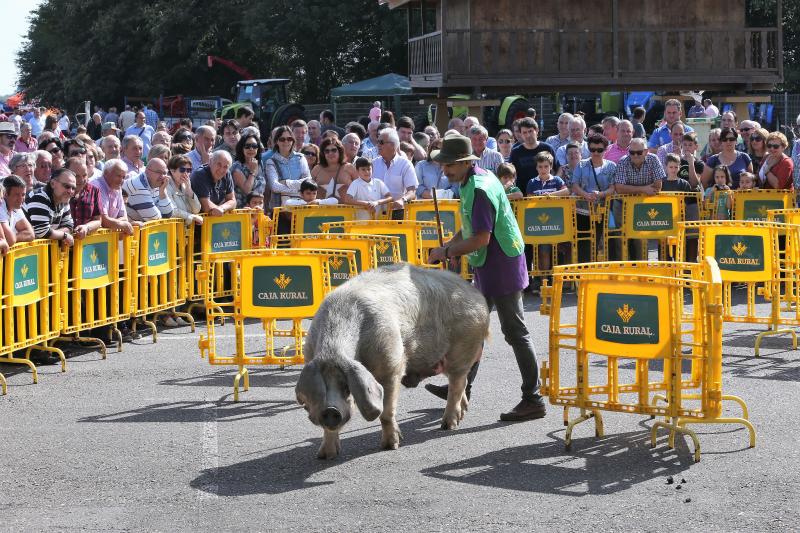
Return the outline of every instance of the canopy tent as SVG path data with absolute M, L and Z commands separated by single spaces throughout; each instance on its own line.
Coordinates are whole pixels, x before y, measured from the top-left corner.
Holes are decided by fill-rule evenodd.
M 407 77 L 392 73 L 370 79 L 357 82 L 331 89 L 331 97 L 372 96 L 399 96 L 412 94 L 410 82 Z

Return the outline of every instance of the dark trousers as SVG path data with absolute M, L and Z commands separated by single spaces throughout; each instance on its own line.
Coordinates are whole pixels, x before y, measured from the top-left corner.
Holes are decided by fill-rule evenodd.
M 535 350 L 524 317 L 523 300 L 521 290 L 508 295 L 497 297 L 486 297 L 490 312 L 496 308 L 505 340 L 512 347 L 518 366 L 522 380 L 521 390 L 523 400 L 537 400 L 539 396 L 539 373 Z M 478 363 L 476 363 L 468 376 L 468 386 L 470 386 L 476 375 Z

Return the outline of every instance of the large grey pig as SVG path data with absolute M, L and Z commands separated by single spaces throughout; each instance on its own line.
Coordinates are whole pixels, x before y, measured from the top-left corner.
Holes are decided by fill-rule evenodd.
M 327 296 L 314 317 L 306 339 L 304 351 L 306 362 L 296 385 L 297 400 L 305 408 L 312 423 L 323 427 L 324 435 L 317 457 L 331 459 L 340 453 L 339 431 L 351 417 L 351 396 L 363 417 L 370 421 L 380 416 L 382 428 L 381 448 L 398 449 L 401 435 L 395 416 L 400 383 L 413 387 L 421 379 L 441 372 L 449 377 L 449 392 L 441 428 L 454 429 L 462 419 L 468 406 L 465 390 L 467 373 L 481 354 L 483 341 L 488 336 L 489 314 L 485 298 L 474 288 L 451 272 L 418 268 L 407 264 L 396 264 L 365 272 L 345 283 Z

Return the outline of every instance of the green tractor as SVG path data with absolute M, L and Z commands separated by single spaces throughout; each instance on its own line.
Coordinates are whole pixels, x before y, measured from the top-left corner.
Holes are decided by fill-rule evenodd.
M 483 108 L 482 116 L 478 117 L 483 125 L 489 130 L 490 134 L 494 135 L 501 129 L 511 129 L 513 122 L 518 119 L 525 117 L 527 111 L 532 105 L 524 96 L 518 95 L 504 96 L 499 96 L 500 106 L 488 106 Z M 466 118 L 470 110 L 465 106 L 454 105 L 448 108 L 448 117 Z M 434 123 L 436 110 L 435 104 L 428 107 L 425 125 Z M 470 100 L 471 96 L 463 94 L 449 96 L 448 100 Z
M 252 110 L 259 125 L 262 138 L 268 138 L 273 128 L 282 125 L 288 125 L 299 118 L 305 120 L 305 108 L 297 103 L 289 103 L 287 87 L 289 79 L 255 79 L 238 81 L 235 90 L 235 103 L 227 105 L 217 110 L 217 116 L 223 119 L 236 118 L 237 112 L 242 108 L 248 108 Z

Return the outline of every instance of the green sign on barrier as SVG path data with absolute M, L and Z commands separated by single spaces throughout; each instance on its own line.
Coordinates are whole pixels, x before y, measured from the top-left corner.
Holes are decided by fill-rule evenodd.
M 784 209 L 785 207 L 783 200 L 757 200 L 745 200 L 743 208 L 744 214 L 743 216 L 744 220 L 753 221 L 766 221 L 768 217 L 768 210 Z M 775 220 L 780 222 L 784 221 L 782 216 Z
M 444 233 L 454 235 L 456 232 L 456 220 L 455 213 L 451 211 L 440 211 L 440 218 Z M 436 222 L 435 211 L 416 211 L 416 221 L 432 222 Z M 422 240 L 438 240 L 438 234 L 435 228 L 426 227 L 422 229 Z
M 527 237 L 538 237 L 562 235 L 564 232 L 564 209 L 560 207 L 525 208 L 524 219 L 524 235 Z
M 751 272 L 763 271 L 765 267 L 764 260 L 764 241 L 762 236 L 726 235 L 716 235 L 714 247 L 715 257 L 720 270 Z
M 242 240 L 242 224 L 238 221 L 233 222 L 223 222 L 212 224 L 211 247 L 211 252 L 237 251 L 243 249 Z
M 251 289 L 251 297 L 252 305 L 256 307 L 299 307 L 312 305 L 314 301 L 314 289 L 311 266 L 255 266 L 253 270 L 253 285 Z
M 345 220 L 344 216 L 309 216 L 304 218 L 302 233 L 318 233 L 323 231 L 322 226 L 323 224 L 333 222 L 342 222 Z M 344 228 L 339 227 L 335 227 L 330 229 L 329 233 L 344 233 Z
M 165 231 L 150 233 L 148 240 L 147 257 L 147 266 L 151 269 L 165 265 L 167 265 L 169 260 L 168 243 L 168 233 Z
M 658 300 L 657 296 L 647 295 L 599 293 L 597 297 L 596 324 L 596 339 L 621 344 L 657 344 L 659 340 L 659 321 Z
M 81 279 L 86 280 L 93 280 L 108 276 L 109 272 L 108 264 L 109 262 L 109 246 L 108 242 L 99 242 L 95 243 L 83 245 L 81 257 Z
M 39 290 L 38 255 L 34 254 L 17 258 L 14 263 L 13 280 L 13 296 L 24 296 Z
M 335 287 L 341 285 L 350 279 L 350 263 L 348 257 L 341 257 L 333 256 L 328 259 L 328 263 L 331 282 L 331 285 Z M 357 256 L 361 254 L 356 251 Z M 358 257 L 356 260 L 356 264 L 358 264 Z
M 674 226 L 672 203 L 640 203 L 633 206 L 633 229 L 636 231 L 648 232 L 646 231 L 663 231 L 672 230 Z

